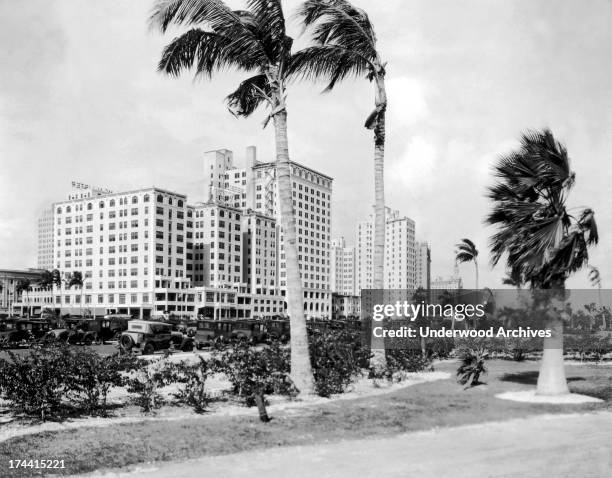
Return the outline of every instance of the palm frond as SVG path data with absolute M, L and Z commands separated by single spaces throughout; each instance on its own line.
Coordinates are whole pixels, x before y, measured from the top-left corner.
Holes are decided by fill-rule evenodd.
M 270 87 L 265 74 L 259 74 L 241 82 L 236 90 L 226 97 L 226 101 L 230 112 L 236 116 L 242 116 L 246 117 L 253 113 L 261 103 L 267 100 L 270 94 Z
M 290 76 L 312 80 L 318 80 L 324 78 L 329 78 L 329 83 L 324 91 L 332 90 L 337 82 L 349 76 L 365 76 L 371 66 L 366 59 L 357 53 L 335 45 L 324 45 L 322 46 L 314 46 L 303 49 L 299 51 L 292 56 L 288 71 Z

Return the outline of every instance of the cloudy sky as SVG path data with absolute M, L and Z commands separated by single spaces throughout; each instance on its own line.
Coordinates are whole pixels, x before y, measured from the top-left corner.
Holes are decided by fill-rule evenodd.
M 356 0 L 371 16 L 377 30 L 381 50 L 388 61 L 389 106 L 386 169 L 387 205 L 416 220 L 418 238 L 431 242 L 433 276 L 452 273 L 454 244 L 462 237 L 472 238 L 481 250 L 481 284 L 497 287 L 505 270 L 488 266 L 487 237 L 492 233 L 481 224 L 489 205 L 483 193 L 491 182 L 490 167 L 498 155 L 512 149 L 521 130 L 549 126 L 569 150 L 578 180 L 569 201 L 571 207 L 592 206 L 596 212 L 603 242 L 591 253 L 591 262 L 599 266 L 606 286 L 612 279 L 612 167 L 612 63 L 612 3 L 606 0 L 591 0 L 588 5 L 570 0 L 509 1 L 505 0 Z M 264 111 L 245 121 L 232 118 L 222 100 L 243 75 L 229 72 L 209 82 L 166 78 L 154 70 L 163 44 L 169 40 L 149 31 L 146 20 L 152 4 L 150 0 L 79 1 L 75 0 L 0 0 L 0 267 L 34 267 L 36 260 L 36 217 L 49 202 L 64 199 L 72 179 L 118 190 L 155 185 L 188 194 L 191 201 L 202 200 L 202 152 L 219 148 L 232 149 L 240 160 L 247 145 L 257 145 L 259 159 L 273 159 L 273 131 L 261 128 Z M 333 197 L 333 236 L 342 235 L 353 244 L 356 223 L 368 216 L 373 199 L 372 137 L 361 125 L 373 106 L 373 88 L 364 78 L 344 82 L 334 93 L 321 95 L 322 85 L 297 84 L 288 93 L 291 157 L 335 178 Z M 574 287 L 589 285 L 584 271 L 569 282 Z M 472 267 L 460 267 L 467 287 L 473 284 Z M 285 1 L 285 11 L 290 15 L 298 1 Z M 301 30 L 292 25 L 296 37 Z

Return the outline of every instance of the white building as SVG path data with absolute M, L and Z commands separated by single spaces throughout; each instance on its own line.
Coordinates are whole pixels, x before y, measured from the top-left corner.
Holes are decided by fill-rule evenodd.
M 292 161 L 291 168 L 294 204 L 296 218 L 298 253 L 304 296 L 304 309 L 307 317 L 331 317 L 330 268 L 331 220 L 331 198 L 332 178 Z M 276 177 L 276 162 L 257 162 L 255 147 L 248 147 L 245 159 L 241 165 L 234 161 L 232 152 L 227 150 L 212 151 L 205 154 L 204 170 L 208 175 L 209 187 L 212 192 L 210 196 L 214 201 L 245 210 L 252 210 L 264 216 L 275 218 L 277 226 L 281 224 Z M 278 266 L 277 283 L 284 295 L 286 276 L 282 237 L 282 230 L 278 235 L 278 254 L 275 260 Z M 223 184 L 219 181 L 224 178 Z
M 384 257 L 384 289 L 414 289 L 416 285 L 415 261 L 416 257 L 415 232 L 415 224 L 413 220 L 405 216 L 401 216 L 399 212 L 386 208 L 385 252 Z M 373 263 L 374 218 L 372 214 L 368 220 L 359 223 L 356 241 L 356 262 L 357 266 L 356 283 L 357 291 L 364 289 L 371 289 L 373 285 Z
M 346 246 L 344 238 L 340 237 L 331 241 L 330 264 L 330 271 L 331 291 L 339 294 L 348 295 L 356 295 L 355 273 L 356 265 L 355 246 Z
M 37 226 L 38 236 L 37 264 L 37 268 L 42 269 L 49 270 L 53 269 L 53 243 L 53 229 L 54 225 L 52 208 L 47 208 L 42 213 L 38 220 Z
M 418 242 L 416 245 L 415 270 L 415 282 L 416 288 L 422 287 L 422 288 L 427 290 L 431 288 L 431 251 L 427 242 Z

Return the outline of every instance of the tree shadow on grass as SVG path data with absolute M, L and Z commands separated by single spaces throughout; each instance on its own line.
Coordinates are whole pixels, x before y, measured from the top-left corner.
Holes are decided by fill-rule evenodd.
M 507 373 L 501 376 L 499 380 L 503 382 L 509 382 L 522 384 L 529 385 L 536 385 L 539 373 L 538 371 L 524 371 L 526 372 L 511 373 Z M 568 377 L 566 382 L 583 381 L 587 379 L 580 377 Z

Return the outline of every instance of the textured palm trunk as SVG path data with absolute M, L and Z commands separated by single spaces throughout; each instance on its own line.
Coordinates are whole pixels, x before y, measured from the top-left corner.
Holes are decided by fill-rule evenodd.
M 373 289 L 381 291 L 384 287 L 384 257 L 386 224 L 385 211 L 384 168 L 385 126 L 385 117 L 387 101 L 385 87 L 384 76 L 380 75 L 376 79 L 376 91 L 375 104 L 379 112 L 374 129 L 374 141 L 375 145 L 374 154 L 375 211 L 374 232 L 373 271 Z M 375 368 L 383 368 L 386 364 L 385 349 L 374 349 L 371 361 L 371 366 Z
M 303 308 L 303 299 L 302 282 L 299 267 L 296 240 L 296 227 L 293 204 L 292 194 L 291 173 L 289 159 L 287 131 L 287 115 L 284 109 L 273 116 L 275 130 L 276 152 L 276 167 L 278 195 L 280 204 L 281 220 L 286 269 L 286 298 L 290 324 L 291 370 L 291 378 L 294 384 L 301 394 L 314 394 L 314 381 L 309 354 L 308 341 L 305 318 Z
M 563 357 L 563 320 L 559 317 L 554 317 L 548 320 L 547 326 L 551 331 L 551 338 L 544 337 L 544 348 L 537 384 L 537 389 L 536 393 L 539 395 L 560 395 L 569 393 L 565 373 Z
M 475 273 L 475 287 L 477 291 L 479 288 L 479 275 L 478 264 L 476 259 L 474 259 Z

